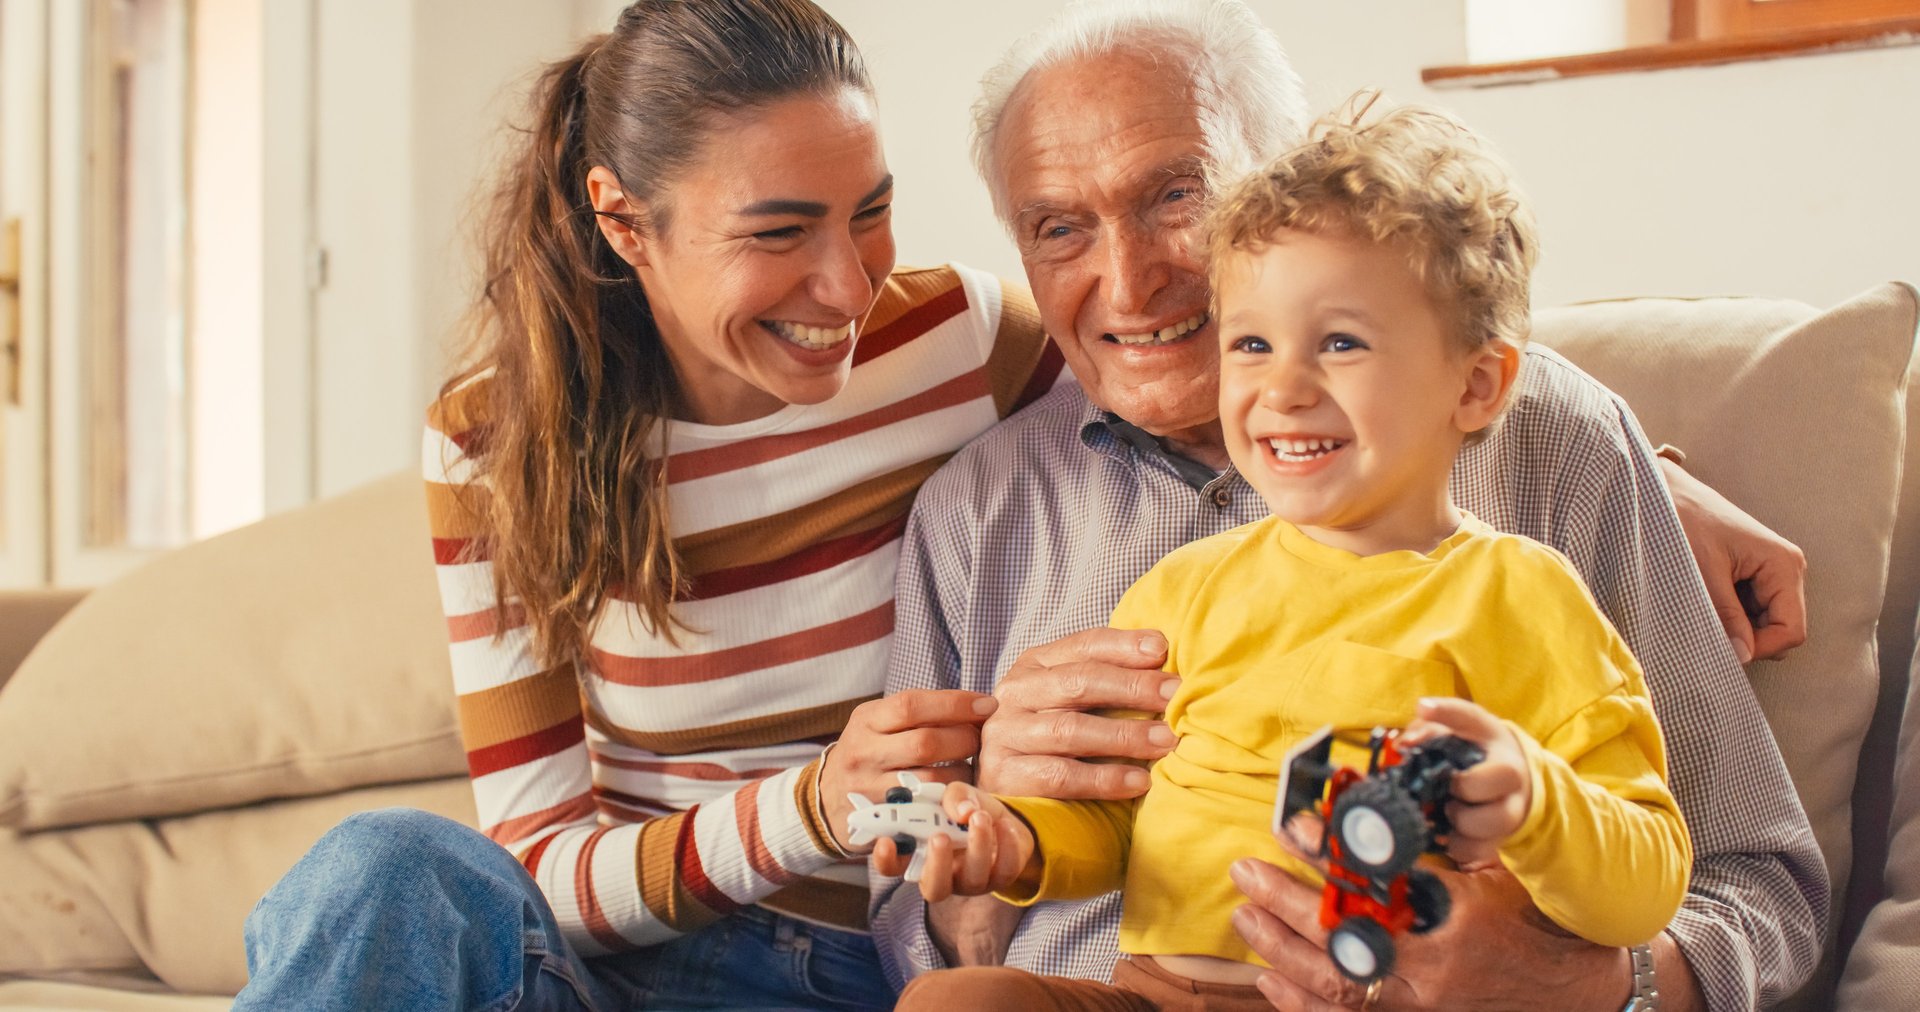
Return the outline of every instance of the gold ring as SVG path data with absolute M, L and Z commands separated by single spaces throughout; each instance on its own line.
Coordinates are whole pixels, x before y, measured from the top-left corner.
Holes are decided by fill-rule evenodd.
M 1361 1007 L 1362 1012 L 1372 1009 L 1384 986 L 1384 978 L 1376 978 L 1367 987 Z

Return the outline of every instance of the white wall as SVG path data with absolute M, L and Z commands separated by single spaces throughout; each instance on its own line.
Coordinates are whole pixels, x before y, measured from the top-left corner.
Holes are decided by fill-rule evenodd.
M 1461 91 L 1432 91 L 1419 83 L 1420 67 L 1465 62 L 1466 0 L 1255 0 L 1253 5 L 1292 53 L 1317 108 L 1330 107 L 1360 86 L 1382 86 L 1392 97 L 1449 106 L 1504 150 L 1537 204 L 1546 248 L 1535 290 L 1538 305 L 1635 294 L 1766 294 L 1828 305 L 1885 279 L 1920 280 L 1920 188 L 1911 184 L 1920 134 L 1897 123 L 1905 99 L 1920 94 L 1920 47 Z M 577 34 L 609 28 L 622 3 L 611 0 L 532 5 L 504 0 L 326 0 L 318 5 L 316 232 L 332 253 L 329 285 L 317 296 L 315 349 L 316 494 L 326 494 L 414 463 L 421 410 L 447 369 L 446 343 L 465 308 L 473 271 L 462 232 L 506 117 L 538 62 L 565 54 Z M 968 111 L 979 76 L 1010 41 L 1064 5 L 1064 0 L 972 0 L 963 8 L 879 0 L 824 0 L 861 43 L 876 76 L 890 161 L 899 182 L 896 220 L 903 263 L 959 260 L 1015 276 L 1020 270 L 966 158 Z
M 449 347 L 464 313 L 475 269 L 465 229 L 478 212 L 478 196 L 530 73 L 540 62 L 565 53 L 573 38 L 575 14 L 569 5 L 493 0 L 328 0 L 317 4 L 315 115 L 315 239 L 327 255 L 327 280 L 314 299 L 314 494 L 323 497 L 397 470 L 416 468 L 424 409 L 448 371 Z
M 1318 109 L 1330 107 L 1361 86 L 1382 86 L 1397 100 L 1442 104 L 1463 117 L 1506 154 L 1536 204 L 1545 238 L 1535 297 L 1539 305 L 1632 294 L 1765 294 L 1830 304 L 1889 277 L 1920 281 L 1920 188 L 1912 185 L 1913 166 L 1920 163 L 1920 134 L 1896 123 L 1905 100 L 1920 93 L 1920 47 L 1541 83 L 1475 91 L 1434 91 L 1419 84 L 1419 68 L 1465 62 L 1465 0 L 1254 0 L 1253 5 L 1290 51 Z M 875 71 L 892 167 L 900 182 L 897 223 L 903 261 L 961 259 L 1004 272 L 1018 270 L 965 160 L 966 111 L 978 78 L 1008 41 L 1063 6 L 1063 0 L 973 0 L 960 18 L 948 10 L 876 0 L 827 0 L 823 5 L 851 29 Z

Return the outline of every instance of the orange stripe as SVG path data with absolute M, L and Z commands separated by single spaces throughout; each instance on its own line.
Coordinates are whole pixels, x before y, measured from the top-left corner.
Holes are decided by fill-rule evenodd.
M 868 892 L 865 888 L 847 883 L 817 878 L 801 878 L 778 892 L 761 900 L 758 905 L 806 919 L 838 926 L 852 931 L 863 932 L 868 931 L 867 912 Z
M 825 541 L 863 531 L 906 514 L 920 486 L 950 455 L 943 454 L 873 478 L 818 501 L 781 513 L 680 538 L 676 541 L 684 566 L 695 575 L 775 561 Z
M 657 688 L 713 681 L 822 656 L 872 642 L 889 634 L 893 627 L 893 601 L 889 601 L 867 612 L 806 630 L 721 650 L 661 657 L 639 658 L 616 654 L 596 648 L 591 649 L 595 672 L 606 681 L 624 686 Z
M 784 884 L 796 877 L 778 863 L 764 839 L 758 821 L 758 793 L 763 781 L 757 780 L 734 794 L 736 828 L 749 864 L 757 874 L 775 884 Z
M 489 494 L 483 487 L 473 484 L 455 486 L 442 482 L 428 481 L 424 484 L 430 531 L 433 537 L 444 539 L 473 539 L 486 535 L 490 530 L 487 515 Z
M 930 268 L 898 267 L 884 284 L 873 308 L 861 322 L 858 332 L 863 335 L 883 330 L 892 325 L 908 312 L 948 291 L 961 285 L 958 273 L 950 265 Z
M 791 456 L 884 427 L 978 399 L 993 393 L 988 387 L 986 368 L 979 368 L 946 381 L 921 392 L 864 413 L 814 429 L 789 434 L 737 441 L 728 445 L 673 455 L 667 460 L 668 482 L 686 482 L 749 467 Z
M 652 820 L 644 823 L 641 830 L 636 869 L 643 903 L 654 919 L 671 927 L 675 923 L 673 849 L 684 813 Z
M 870 695 L 810 708 L 694 728 L 652 732 L 629 729 L 613 725 L 598 713 L 588 712 L 589 725 L 612 742 L 662 755 L 683 755 L 708 751 L 749 748 L 825 739 L 830 740 L 844 729 L 853 709 L 876 696 Z
M 969 305 L 967 294 L 962 288 L 955 288 L 914 306 L 892 324 L 884 328 L 872 329 L 860 339 L 853 351 L 851 363 L 856 370 L 867 363 L 924 337 L 951 319 L 965 312 Z
M 430 404 L 427 413 L 427 424 L 452 439 L 458 440 L 476 427 L 483 425 L 491 416 L 493 375 L 473 381 L 438 398 Z
M 1037 308 L 1025 287 L 1002 284 L 1002 306 L 994 344 L 986 365 L 999 416 L 1004 418 L 1012 411 L 1019 397 L 1028 386 L 1049 345 L 1043 330 Z
M 839 852 L 830 829 L 821 822 L 819 817 L 822 807 L 817 800 L 818 768 L 823 759 L 817 757 L 795 778 L 794 801 L 797 811 L 801 814 L 804 827 L 816 849 L 825 855 Z
M 576 796 L 550 808 L 505 820 L 485 828 L 484 835 L 506 847 L 533 835 L 543 829 L 592 819 L 596 811 L 589 791 Z
M 581 700 L 579 687 L 572 663 L 565 663 L 532 676 L 487 689 L 457 696 L 457 710 L 464 750 L 470 752 L 484 749 L 581 716 Z

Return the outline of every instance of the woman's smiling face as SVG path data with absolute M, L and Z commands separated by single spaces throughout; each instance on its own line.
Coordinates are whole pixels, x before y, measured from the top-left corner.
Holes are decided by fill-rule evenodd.
M 889 221 L 892 186 L 878 134 L 873 98 L 856 88 L 789 96 L 761 106 L 715 114 L 700 152 L 641 211 L 653 227 L 636 233 L 601 218 L 609 239 L 638 273 L 676 375 L 680 418 L 706 424 L 732 424 L 765 416 L 785 405 L 823 402 L 838 393 L 849 377 L 860 318 L 870 309 L 894 264 L 895 249 Z M 589 178 L 596 209 L 616 211 L 617 179 L 598 167 Z

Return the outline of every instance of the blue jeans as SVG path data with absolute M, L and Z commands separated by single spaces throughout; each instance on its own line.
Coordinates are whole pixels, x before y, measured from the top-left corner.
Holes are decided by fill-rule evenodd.
M 570 1010 L 600 1012 L 630 1009 L 890 1009 L 894 998 L 868 936 L 810 925 L 758 907 L 748 906 L 693 934 L 639 951 L 584 960 L 570 948 L 533 880 L 506 850 L 468 827 L 423 811 L 390 809 L 353 815 L 332 830 L 255 906 L 245 930 L 250 980 L 232 1007 L 239 1010 Z

